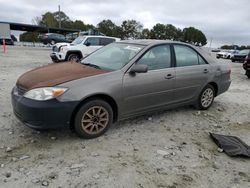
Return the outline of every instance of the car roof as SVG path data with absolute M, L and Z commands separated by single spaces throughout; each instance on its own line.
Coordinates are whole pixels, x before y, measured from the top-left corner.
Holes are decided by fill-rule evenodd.
M 158 44 L 171 43 L 183 44 L 193 46 L 193 45 L 187 43 L 176 41 L 168 40 L 164 40 L 148 39 L 138 39 L 136 40 L 123 40 L 118 42 L 120 43 L 124 43 L 135 44 L 148 46 L 149 45 L 154 45 Z

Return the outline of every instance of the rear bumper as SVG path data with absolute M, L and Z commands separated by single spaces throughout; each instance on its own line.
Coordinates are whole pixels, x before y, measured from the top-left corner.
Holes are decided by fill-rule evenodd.
M 49 100 L 45 101 L 37 101 L 29 99 L 26 98 L 17 94 L 16 95 L 15 88 L 11 92 L 13 111 L 17 118 L 27 126 L 31 128 L 40 129 L 52 129 L 61 127 L 65 127 L 69 126 L 70 122 L 70 119 L 77 104 L 77 102 L 61 102 L 56 99 Z
M 219 87 L 218 90 L 217 96 L 227 91 L 229 88 L 231 84 L 231 80 L 229 80 L 227 81 L 221 82 Z

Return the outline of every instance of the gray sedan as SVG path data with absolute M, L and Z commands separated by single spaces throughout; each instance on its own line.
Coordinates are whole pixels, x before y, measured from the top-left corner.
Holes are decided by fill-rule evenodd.
M 19 78 L 12 92 L 12 102 L 15 115 L 30 128 L 41 129 L 56 128 L 66 126 L 74 128 L 78 135 L 85 138 L 94 138 L 100 136 L 109 128 L 111 124 L 119 120 L 151 112 L 157 110 L 167 109 L 185 105 L 193 105 L 202 110 L 208 109 L 212 104 L 215 97 L 228 90 L 231 82 L 230 77 L 231 70 L 228 64 L 224 63 L 219 63 L 206 52 L 200 48 L 184 43 L 169 41 L 145 40 L 133 40 L 129 41 L 123 41 L 110 44 L 102 48 L 83 59 L 81 63 L 68 62 L 59 64 L 55 64 L 35 69 L 26 73 Z

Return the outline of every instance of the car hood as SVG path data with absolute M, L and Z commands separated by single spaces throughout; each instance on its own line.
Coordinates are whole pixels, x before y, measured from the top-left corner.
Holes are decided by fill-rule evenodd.
M 73 62 L 64 62 L 66 63 L 54 64 L 53 64 L 37 68 L 27 72 L 20 76 L 16 84 L 18 87 L 22 87 L 23 89 L 28 90 L 40 87 L 50 87 L 58 85 L 69 81 L 91 76 L 107 73 L 109 71 L 94 68 L 77 63 Z

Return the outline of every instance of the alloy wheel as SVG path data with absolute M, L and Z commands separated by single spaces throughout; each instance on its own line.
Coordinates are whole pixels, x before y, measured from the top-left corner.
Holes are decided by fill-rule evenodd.
M 109 114 L 107 110 L 101 106 L 94 106 L 90 108 L 83 114 L 81 122 L 82 129 L 87 133 L 93 135 L 93 134 L 97 134 L 104 130 L 108 124 L 109 122 Z
M 201 103 L 204 108 L 206 108 L 210 106 L 213 101 L 214 97 L 214 93 L 212 89 L 211 88 L 207 88 L 207 90 L 206 88 L 202 94 L 201 99 Z

